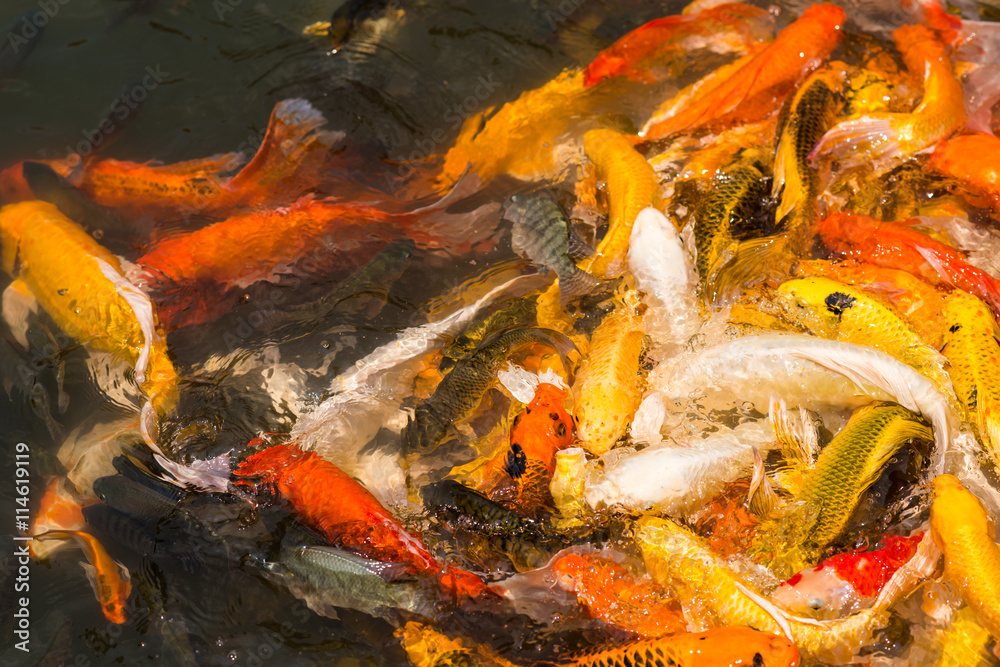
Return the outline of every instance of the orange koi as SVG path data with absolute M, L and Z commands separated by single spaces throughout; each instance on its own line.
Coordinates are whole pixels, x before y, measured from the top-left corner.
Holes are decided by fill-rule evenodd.
M 130 575 L 125 567 L 113 560 L 98 540 L 88 533 L 74 530 L 54 530 L 33 537 L 37 540 L 56 539 L 75 539 L 89 562 L 83 565 L 101 605 L 105 617 L 113 623 L 120 624 L 127 622 L 125 606 L 131 591 Z
M 803 78 L 825 60 L 840 41 L 842 26 L 846 18 L 844 11 L 834 4 L 811 5 L 796 21 L 779 33 L 774 42 L 759 52 L 727 78 L 713 82 L 701 90 L 697 99 L 670 116 L 653 120 L 643 130 L 642 136 L 648 140 L 659 139 L 681 132 L 719 123 L 729 119 L 748 121 L 763 118 L 745 118 L 740 109 L 759 108 L 766 97 L 765 109 L 775 111 Z
M 52 479 L 48 484 L 38 510 L 34 517 L 30 530 L 32 534 L 39 534 L 52 530 L 69 530 L 74 531 L 84 529 L 86 525 L 81 506 L 69 492 L 67 478 L 59 476 Z M 33 541 L 29 545 L 29 551 L 36 560 L 46 558 L 54 549 L 47 545 L 37 544 Z
M 304 99 L 289 99 L 278 103 L 272 112 L 264 139 L 251 161 L 229 180 L 220 175 L 237 167 L 242 157 L 237 153 L 229 153 L 172 165 L 140 164 L 107 159 L 88 164 L 78 173 L 68 179 L 98 204 L 116 209 L 133 218 L 144 215 L 167 216 L 182 214 L 218 215 L 238 207 L 262 207 L 299 195 L 319 181 L 321 169 L 330 148 L 340 135 L 316 129 L 326 122 L 325 118 Z
M 600 53 L 584 71 L 584 85 L 590 87 L 610 77 L 624 76 L 634 81 L 654 84 L 658 79 L 650 70 L 650 61 L 684 48 L 685 44 L 697 40 L 710 40 L 712 51 L 744 51 L 750 45 L 767 37 L 773 28 L 773 19 L 767 11 L 742 3 L 737 2 L 713 6 L 699 13 L 667 16 L 649 22 L 626 34 Z
M 784 667 L 798 667 L 800 660 L 799 652 L 795 645 L 785 637 L 752 629 L 744 626 L 728 626 L 697 633 L 685 633 L 654 639 L 639 640 L 623 644 L 598 646 L 579 654 L 566 656 L 557 663 L 569 667 L 624 667 L 628 665 L 675 665 L 687 667 L 715 667 L 745 665 L 756 665 Z
M 553 562 L 552 570 L 562 588 L 575 594 L 591 618 L 599 619 L 611 626 L 634 634 L 643 638 L 654 638 L 684 632 L 686 627 L 680 604 L 662 587 L 646 578 L 638 581 L 625 568 L 612 560 L 581 554 L 568 554 Z
M 438 576 L 443 586 L 459 595 L 474 597 L 491 590 L 473 573 L 441 564 L 428 550 L 419 537 L 409 534 L 392 514 L 361 484 L 314 452 L 304 452 L 295 444 L 277 444 L 250 456 L 236 468 L 233 474 L 241 479 L 238 484 L 274 489 L 296 509 L 305 524 L 314 529 L 332 543 L 339 543 L 373 559 L 407 563 L 418 571 Z
M 1000 212 L 1000 162 L 996 159 L 1000 152 L 1000 139 L 990 134 L 977 133 L 955 137 L 941 142 L 936 147 L 927 163 L 928 168 L 940 174 L 958 180 L 971 196 L 966 197 L 973 205 L 988 207 Z
M 945 47 L 930 29 L 918 25 L 901 27 L 893 33 L 896 44 L 910 73 L 923 76 L 924 93 L 920 104 L 910 113 L 875 112 L 854 115 L 839 123 L 826 133 L 809 154 L 809 159 L 815 167 L 819 157 L 830 155 L 844 167 L 858 166 L 874 160 L 877 168 L 897 158 L 909 155 L 944 139 L 962 127 L 965 119 L 964 99 L 961 86 L 952 69 Z
M 935 285 L 950 285 L 971 293 L 988 303 L 995 313 L 1000 313 L 1000 282 L 989 274 L 967 263 L 961 252 L 906 225 L 918 223 L 915 218 L 902 223 L 882 222 L 868 216 L 845 212 L 828 216 L 819 223 L 819 233 L 828 247 L 839 254 L 885 267 L 905 270 Z
M 509 445 L 488 463 L 481 490 L 494 502 L 519 505 L 534 498 L 547 496 L 549 484 L 555 469 L 555 453 L 571 445 L 573 438 L 573 424 L 571 416 L 564 406 L 568 391 L 544 382 L 538 384 L 532 401 L 515 418 L 510 434 Z

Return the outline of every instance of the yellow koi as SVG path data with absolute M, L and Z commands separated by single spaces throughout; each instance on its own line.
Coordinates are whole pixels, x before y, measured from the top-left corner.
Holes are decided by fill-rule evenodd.
M 944 324 L 942 352 L 950 363 L 950 372 L 959 400 L 966 409 L 970 420 L 975 426 L 984 449 L 1000 470 L 1000 333 L 991 310 L 982 300 L 957 288 L 947 297 L 942 314 Z
M 995 637 L 1000 637 L 1000 580 L 996 577 L 1000 569 L 1000 549 L 995 541 L 994 520 L 986 511 L 979 499 L 966 489 L 956 477 L 947 474 L 936 477 L 933 483 L 934 497 L 931 509 L 931 527 L 934 540 L 943 553 L 945 562 L 944 577 L 952 582 L 975 613 L 980 623 Z
M 636 310 L 638 296 L 633 289 L 624 289 L 613 300 L 615 305 L 594 331 L 590 343 L 589 353 L 573 385 L 574 411 L 577 424 L 577 435 L 583 447 L 592 454 L 601 455 L 610 449 L 625 432 L 641 401 L 642 387 L 639 365 L 643 347 L 644 329 Z
M 482 646 L 468 646 L 465 642 L 450 638 L 429 625 L 411 621 L 395 631 L 395 635 L 401 642 L 412 664 L 418 667 L 468 667 L 474 665 L 478 667 L 519 667 Z
M 67 334 L 98 349 L 120 355 L 136 366 L 136 378 L 158 413 L 165 414 L 172 410 L 178 395 L 176 372 L 168 356 L 165 339 L 157 326 L 153 303 L 123 277 L 118 259 L 51 204 L 38 201 L 27 201 L 0 208 L 0 240 L 3 250 L 3 268 L 8 274 L 23 281 L 45 310 Z
M 970 607 L 964 607 L 953 614 L 949 626 L 940 633 L 940 651 L 934 667 L 990 667 L 996 664 L 994 656 L 986 649 L 991 639 L 990 633 L 979 624 L 974 613 Z

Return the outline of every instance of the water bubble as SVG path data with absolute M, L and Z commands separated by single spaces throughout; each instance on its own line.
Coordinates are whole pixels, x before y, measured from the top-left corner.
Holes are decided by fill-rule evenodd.
M 93 237 L 98 240 L 102 239 L 102 238 L 104 234 L 103 230 L 97 229 L 95 229 L 92 233 Z
M 323 349 L 328 349 L 330 348 L 330 344 L 329 342 L 324 340 L 320 344 Z
M 228 656 L 231 661 L 235 662 L 238 658 L 238 652 L 235 650 L 233 650 L 229 652 Z

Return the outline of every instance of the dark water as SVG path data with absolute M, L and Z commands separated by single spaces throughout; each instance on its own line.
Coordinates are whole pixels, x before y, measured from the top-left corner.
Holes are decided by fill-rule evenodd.
M 282 99 L 305 96 L 329 119 L 327 129 L 344 131 L 364 168 L 351 176 L 392 194 L 400 182 L 397 169 L 382 160 L 422 159 L 448 149 L 464 118 L 544 83 L 565 67 L 586 62 L 617 36 L 653 17 L 678 11 L 680 4 L 621 0 L 496 0 L 488 2 L 403 2 L 405 17 L 379 34 L 362 34 L 334 54 L 325 38 L 302 36 L 303 27 L 331 16 L 337 1 L 211 0 L 5 0 L 0 8 L 5 44 L 35 46 L 22 63 L 14 57 L 0 89 L 0 169 L 25 159 L 56 159 L 76 151 L 127 160 L 172 162 L 235 150 L 252 152 L 259 143 L 272 108 Z M 121 544 L 111 550 L 134 572 L 129 621 L 121 626 L 106 621 L 81 570 L 79 549 L 62 550 L 47 564 L 31 565 L 28 591 L 15 592 L 17 564 L 11 537 L 1 537 L 0 665 L 196 664 L 217 665 L 401 664 L 406 661 L 388 623 L 347 611 L 337 620 L 322 618 L 240 561 L 270 539 L 269 526 L 288 518 L 279 507 L 271 521 L 244 522 L 240 507 L 219 498 L 185 500 L 183 515 L 214 530 L 234 529 L 224 540 L 200 538 L 188 525 L 157 527 L 169 540 L 152 570 Z M 47 478 L 64 472 L 56 456 L 62 439 L 75 429 L 120 419 L 131 412 L 126 401 L 110 401 L 87 374 L 86 350 L 56 337 L 43 320 L 32 332 L 30 353 L 17 353 L 6 332 L 0 343 L 6 394 L 0 409 L 0 533 L 15 534 L 15 442 L 29 446 L 30 508 L 36 512 Z M 424 300 L 480 271 L 464 258 L 447 256 L 418 257 L 377 318 L 346 320 L 341 334 L 287 352 L 306 367 L 327 364 L 301 402 L 317 401 L 332 375 L 406 325 L 421 322 Z M 255 387 L 204 374 L 184 386 L 179 420 L 168 425 L 191 455 L 214 454 L 244 443 L 257 432 L 288 430 L 295 417 Z M 240 325 L 239 312 L 217 323 L 170 337 L 170 347 L 182 374 L 193 374 L 210 355 L 231 352 L 220 340 Z M 30 597 L 30 652 L 14 649 L 16 597 Z M 44 29 L 39 38 L 20 16 L 31 10 Z M 39 380 L 34 394 L 26 393 L 23 371 L 28 366 Z M 101 120 L 110 112 L 117 120 L 114 135 L 101 132 Z

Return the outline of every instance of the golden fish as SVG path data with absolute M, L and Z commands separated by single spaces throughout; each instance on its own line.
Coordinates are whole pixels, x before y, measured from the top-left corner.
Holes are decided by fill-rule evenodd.
M 953 614 L 948 627 L 940 633 L 940 651 L 934 667 L 990 667 L 996 664 L 995 658 L 988 649 L 991 639 L 990 633 L 978 623 L 974 611 L 969 607 L 964 607 Z
M 481 646 L 470 647 L 465 642 L 451 638 L 425 624 L 411 621 L 395 631 L 395 635 L 401 642 L 412 664 L 419 667 L 519 667 Z
M 0 208 L 0 240 L 3 250 L 3 268 L 10 275 L 21 280 L 62 330 L 85 344 L 122 356 L 136 367 L 136 379 L 159 414 L 171 411 L 178 397 L 177 375 L 167 354 L 166 342 L 157 325 L 152 302 L 123 277 L 118 259 L 54 206 L 45 202 L 27 201 Z
M 601 455 L 610 449 L 625 432 L 641 401 L 642 391 L 639 365 L 643 347 L 644 328 L 636 310 L 638 297 L 634 290 L 624 289 L 614 300 L 614 306 L 594 331 L 590 341 L 589 353 L 573 385 L 574 412 L 577 423 L 577 435 L 583 447 L 592 454 Z
M 957 288 L 947 297 L 942 314 L 944 324 L 942 352 L 950 363 L 950 372 L 959 400 L 967 410 L 985 450 L 1000 470 L 1000 331 L 989 307 L 979 299 Z
M 847 424 L 821 452 L 812 471 L 805 478 L 799 491 L 776 516 L 762 523 L 753 542 L 752 550 L 754 557 L 769 565 L 777 577 L 785 579 L 807 566 L 816 564 L 824 548 L 841 533 L 865 490 L 877 479 L 887 461 L 911 439 L 933 440 L 931 429 L 922 418 L 898 405 L 877 403 L 857 409 Z
M 955 585 L 968 605 L 972 608 L 980 622 L 994 637 L 1000 636 L 1000 580 L 996 577 L 1000 569 L 1000 549 L 995 541 L 994 521 L 977 498 L 965 488 L 957 478 L 951 475 L 939 475 L 933 482 L 934 498 L 931 510 L 931 527 L 934 540 L 943 553 L 945 562 L 944 577 Z

